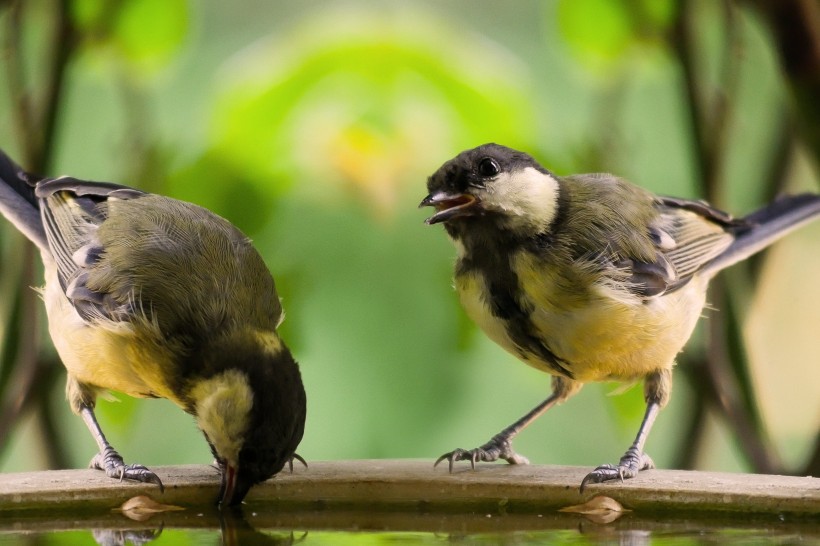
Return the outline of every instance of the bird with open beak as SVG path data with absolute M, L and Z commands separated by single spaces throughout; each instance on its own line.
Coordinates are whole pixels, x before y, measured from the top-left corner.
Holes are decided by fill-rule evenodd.
M 451 471 L 455 461 L 505 461 L 524 464 L 528 460 L 513 450 L 512 439 L 548 409 L 576 394 L 585 382 L 644 380 L 645 414 L 634 442 L 616 465 L 601 465 L 584 478 L 582 485 L 632 477 L 654 465 L 643 447 L 659 410 L 670 400 L 674 359 L 687 342 L 704 307 L 708 282 L 717 272 L 757 252 L 803 224 L 820 217 L 820 195 L 809 194 L 784 197 L 738 220 L 704 202 L 657 196 L 611 174 L 587 174 L 557 177 L 527 154 L 493 143 L 463 152 L 442 165 L 427 181 L 428 194 L 420 204 L 436 209 L 427 224 L 442 224 L 456 246 L 455 287 L 465 312 L 495 342 L 527 364 L 553 376 L 551 396 L 479 448 L 451 450 L 436 461 L 448 460 Z

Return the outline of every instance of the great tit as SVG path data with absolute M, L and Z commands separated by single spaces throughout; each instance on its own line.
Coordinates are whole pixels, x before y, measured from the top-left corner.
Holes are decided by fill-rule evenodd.
M 67 397 L 72 410 L 81 416 L 98 444 L 99 450 L 90 467 L 105 471 L 108 476 L 162 485 L 158 475 L 141 465 L 127 465 L 106 439 L 93 413 L 98 392 L 112 389 L 135 397 L 167 398 L 194 417 L 209 444 L 222 476 L 218 501 L 224 505 L 239 505 L 252 485 L 268 479 L 292 461 L 303 434 L 306 412 L 306 397 L 298 365 L 276 331 L 284 316 L 272 277 L 250 240 L 229 222 L 199 206 L 112 183 L 86 181 L 68 177 L 43 178 L 27 173 L 0 151 L 0 212 L 41 250 L 46 282 L 42 291 L 52 340 L 67 370 Z
M 705 305 L 707 284 L 717 272 L 757 252 L 800 225 L 820 216 L 820 196 L 811 194 L 784 197 L 739 220 L 701 201 L 657 196 L 612 174 L 587 174 L 558 177 L 526 154 L 497 144 L 488 144 L 463 152 L 440 167 L 427 181 L 428 194 L 419 205 L 436 208 L 426 224 L 442 224 L 457 248 L 454 285 L 466 314 L 495 342 L 527 364 L 552 375 L 552 395 L 479 448 L 447 452 L 435 462 L 449 461 L 450 472 L 455 461 L 505 461 L 526 465 L 527 459 L 513 451 L 512 438 L 547 410 L 578 392 L 584 383 L 613 380 L 631 382 L 644 379 L 645 414 L 634 442 L 616 465 L 600 465 L 585 477 L 581 485 L 635 477 L 639 471 L 655 466 L 643 449 L 654 420 L 670 398 L 674 359 L 689 338 Z

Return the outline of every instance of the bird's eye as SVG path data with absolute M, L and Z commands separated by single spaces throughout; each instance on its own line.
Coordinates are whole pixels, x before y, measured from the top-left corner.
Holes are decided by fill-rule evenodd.
M 499 174 L 500 168 L 498 164 L 493 158 L 485 157 L 479 162 L 478 167 L 478 172 L 480 176 L 488 178 L 493 177 Z

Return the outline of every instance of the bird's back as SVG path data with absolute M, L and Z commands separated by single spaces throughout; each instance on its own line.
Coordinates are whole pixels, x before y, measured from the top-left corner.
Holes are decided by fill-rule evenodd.
M 98 227 L 97 236 L 105 252 L 89 276 L 89 288 L 112 294 L 120 303 L 133 299 L 152 315 L 166 333 L 194 331 L 204 334 L 235 324 L 247 324 L 259 328 L 275 329 L 281 319 L 282 311 L 273 280 L 261 257 L 251 244 L 249 239 L 230 223 L 200 206 L 156 195 L 148 195 L 137 200 L 109 201 L 106 220 Z
M 82 384 L 123 392 L 132 396 L 152 396 L 168 398 L 185 407 L 180 388 L 191 371 L 205 372 L 189 359 L 212 340 L 232 334 L 277 342 L 275 330 L 283 315 L 271 275 L 248 239 L 229 222 L 196 205 L 152 194 L 126 199 L 111 198 L 95 205 L 91 215 L 82 212 L 90 207 L 68 192 L 58 192 L 44 200 L 48 210 L 61 227 L 62 241 L 71 257 L 67 266 L 47 268 L 46 302 L 51 324 L 61 324 L 50 333 L 69 372 Z

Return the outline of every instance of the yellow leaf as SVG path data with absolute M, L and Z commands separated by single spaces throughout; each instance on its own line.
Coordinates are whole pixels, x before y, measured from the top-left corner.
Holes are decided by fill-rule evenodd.
M 157 513 L 184 510 L 183 507 L 159 503 L 148 496 L 141 495 L 131 498 L 114 511 L 120 511 L 127 517 L 136 521 L 145 521 Z
M 566 507 L 559 510 L 561 512 L 580 513 L 595 523 L 606 524 L 614 521 L 630 510 L 626 509 L 617 501 L 607 496 L 600 495 L 593 498 L 585 503 Z

